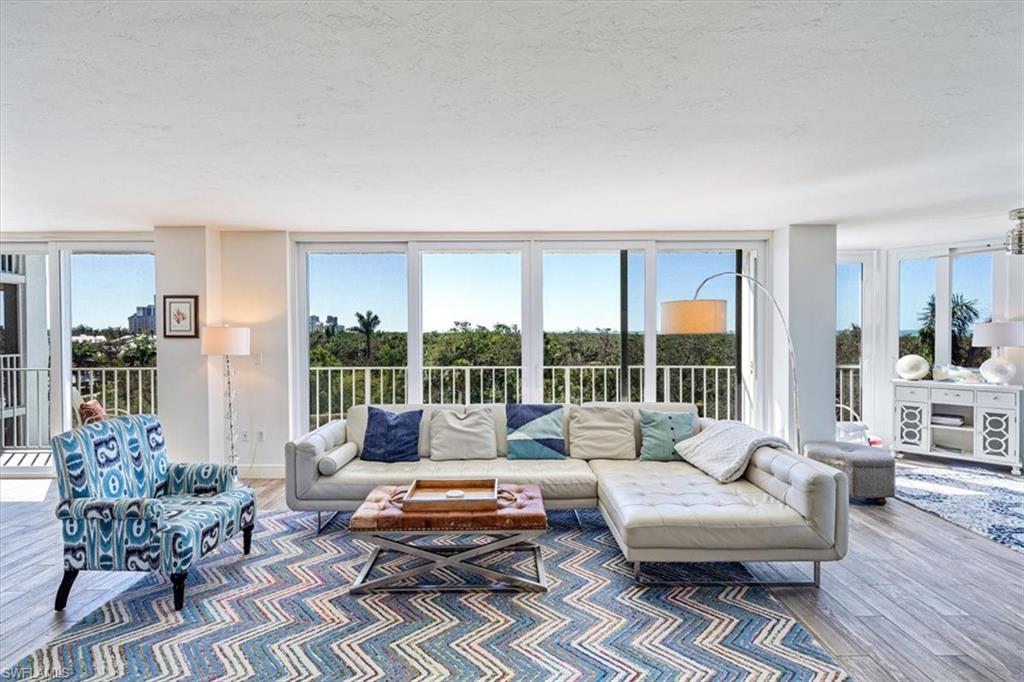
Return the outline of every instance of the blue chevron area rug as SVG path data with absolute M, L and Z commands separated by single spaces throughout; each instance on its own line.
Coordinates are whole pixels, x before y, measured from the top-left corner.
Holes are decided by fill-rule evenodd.
M 250 557 L 242 556 L 239 543 L 232 543 L 202 561 L 189 577 L 184 610 L 175 613 L 168 579 L 152 574 L 4 673 L 10 679 L 224 680 L 228 679 L 493 680 L 847 680 L 845 672 L 766 589 L 759 587 L 638 587 L 600 515 L 593 510 L 582 513 L 584 530 L 579 529 L 571 512 L 550 512 L 551 530 L 542 537 L 549 582 L 548 593 L 411 592 L 350 596 L 347 589 L 367 557 L 368 545 L 342 530 L 342 521 L 317 536 L 314 514 L 273 512 L 260 515 Z M 492 557 L 490 564 L 530 573 L 531 552 Z M 680 565 L 652 570 L 650 578 L 682 577 Z M 419 560 L 402 558 L 382 563 L 382 571 L 395 571 Z M 746 574 L 741 565 L 724 568 L 725 573 Z

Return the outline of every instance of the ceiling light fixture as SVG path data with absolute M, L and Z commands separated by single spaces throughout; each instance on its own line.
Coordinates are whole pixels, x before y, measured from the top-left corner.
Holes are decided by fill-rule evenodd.
M 1017 223 L 1007 234 L 1005 245 L 1006 251 L 1012 255 L 1024 255 L 1024 208 L 1019 208 L 1009 212 L 1009 217 L 1011 221 L 1017 221 Z

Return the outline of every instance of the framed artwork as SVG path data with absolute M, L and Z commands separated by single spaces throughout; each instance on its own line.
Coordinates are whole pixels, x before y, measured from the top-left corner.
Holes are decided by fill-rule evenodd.
M 198 315 L 198 295 L 164 295 L 163 300 L 164 317 L 163 332 L 164 338 L 198 338 L 199 334 Z

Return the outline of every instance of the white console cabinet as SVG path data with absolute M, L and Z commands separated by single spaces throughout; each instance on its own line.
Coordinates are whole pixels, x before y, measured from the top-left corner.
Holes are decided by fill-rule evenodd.
M 892 450 L 896 453 L 910 453 L 968 461 L 1007 465 L 1014 475 L 1021 475 L 1023 448 L 1021 433 L 1022 387 L 928 381 L 893 380 L 894 425 Z M 963 421 L 961 425 L 937 424 L 932 421 L 936 415 L 946 415 Z

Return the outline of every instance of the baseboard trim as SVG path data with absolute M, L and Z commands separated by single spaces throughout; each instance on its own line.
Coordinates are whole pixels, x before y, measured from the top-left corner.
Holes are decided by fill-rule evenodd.
M 56 476 L 53 466 L 25 466 L 23 467 L 13 466 L 7 467 L 0 467 L 0 479 L 54 479 Z
M 239 465 L 239 477 L 243 479 L 281 479 L 285 478 L 285 466 L 283 465 L 255 465 L 251 466 L 243 465 Z

